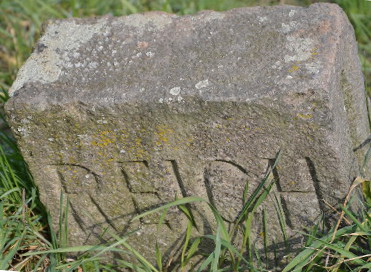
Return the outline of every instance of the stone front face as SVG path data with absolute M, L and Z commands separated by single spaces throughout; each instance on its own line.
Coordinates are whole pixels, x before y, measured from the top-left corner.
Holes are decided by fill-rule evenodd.
M 41 198 L 56 221 L 58 217 L 60 191 L 64 192 L 70 200 L 70 244 L 92 243 L 98 240 L 106 226 L 120 234 L 139 229 L 131 238 L 132 245 L 146 256 L 152 256 L 156 238 L 165 250 L 174 249 L 185 229 L 185 219 L 177 209 L 171 209 L 158 235 L 159 213 L 131 223 L 132 216 L 162 204 L 186 196 L 201 196 L 215 205 L 227 222 L 233 222 L 243 206 L 243 192 L 247 181 L 250 196 L 280 149 L 283 155 L 274 174 L 278 182 L 273 190 L 284 210 L 288 233 L 312 225 L 322 212 L 328 213 L 326 202 L 336 206 L 344 197 L 354 177 L 358 175 L 363 161 L 364 148 L 357 149 L 369 134 L 362 77 L 352 27 L 338 6 L 330 4 L 317 4 L 306 8 L 288 6 L 237 9 L 222 13 L 206 11 L 193 16 L 180 17 L 163 13 L 138 14 L 120 18 L 76 19 L 60 20 L 49 23 L 34 52 L 21 70 L 11 90 L 12 97 L 6 106 L 9 121 L 40 191 Z M 265 205 L 269 215 L 269 236 L 280 241 L 280 229 L 273 203 L 268 201 Z M 193 212 L 202 221 L 200 231 L 207 231 L 215 225 L 205 205 L 198 205 Z M 259 210 L 255 217 L 261 221 Z

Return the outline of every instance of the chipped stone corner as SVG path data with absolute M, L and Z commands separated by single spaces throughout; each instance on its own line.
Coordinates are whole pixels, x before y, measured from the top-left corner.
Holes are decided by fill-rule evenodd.
M 51 83 L 57 81 L 62 73 L 63 68 L 70 66 L 69 62 L 68 53 L 78 49 L 79 47 L 93 38 L 94 34 L 103 31 L 108 32 L 110 27 L 107 24 L 107 17 L 102 17 L 93 24 L 79 24 L 77 20 L 67 20 L 62 22 L 58 20 L 48 22 L 44 34 L 40 39 L 37 44 L 34 51 L 26 62 L 19 71 L 16 79 L 9 90 L 9 95 L 12 96 L 27 83 L 28 84 L 37 82 L 43 84 Z

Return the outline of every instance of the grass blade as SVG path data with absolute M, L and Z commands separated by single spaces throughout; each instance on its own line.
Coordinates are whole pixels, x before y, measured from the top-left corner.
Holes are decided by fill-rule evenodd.
M 192 257 L 197 251 L 199 245 L 201 241 L 201 237 L 200 239 L 199 237 L 195 239 L 192 243 L 188 251 L 186 261 L 185 259 L 185 264 L 184 266 L 188 264 L 189 261 Z
M 156 256 L 156 261 L 159 271 L 162 271 L 162 255 L 159 247 L 157 241 L 156 244 L 155 250 Z
M 192 223 L 190 220 L 187 225 L 187 227 L 185 239 L 181 255 L 181 265 L 182 269 L 186 264 L 185 263 L 185 254 L 188 247 L 189 242 L 191 237 L 192 229 Z
M 212 272 L 216 272 L 218 271 L 218 267 L 221 251 L 221 243 L 220 230 L 220 226 L 218 225 L 216 234 L 215 239 L 215 247 L 213 255 L 214 255 L 213 260 L 212 258 L 211 269 Z
M 327 242 L 331 240 L 333 235 L 332 232 L 331 232 L 321 239 L 321 241 L 316 240 L 311 244 L 310 248 L 304 250 L 295 257 L 281 272 L 298 271 L 301 270 L 299 269 L 305 266 L 312 255 L 316 253 L 324 244 L 323 242 Z M 354 232 L 355 228 L 354 226 L 349 226 L 338 230 L 335 234 L 335 238 L 339 237 L 347 233 L 351 233 Z
M 166 204 L 162 206 L 149 211 L 143 213 L 134 217 L 132 220 L 133 221 L 137 220 L 151 214 L 158 212 L 162 210 L 168 209 L 172 207 L 184 204 L 192 203 L 197 202 L 202 202 L 206 201 L 202 198 L 198 197 L 185 197 L 172 202 Z

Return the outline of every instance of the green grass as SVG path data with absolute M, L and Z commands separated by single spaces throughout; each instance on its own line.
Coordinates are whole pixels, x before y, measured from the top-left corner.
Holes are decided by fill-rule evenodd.
M 325 234 L 314 232 L 310 234 L 305 234 L 308 238 L 306 245 L 307 248 L 303 250 L 287 265 L 283 272 L 294 271 L 330 271 L 334 272 L 347 271 L 369 271 L 371 268 L 371 203 L 367 197 L 371 194 L 370 186 L 370 182 L 361 178 L 357 178 L 351 187 L 344 203 L 341 207 L 341 212 L 337 223 L 334 228 Z M 354 190 L 359 186 L 363 187 L 364 194 L 368 200 L 361 203 L 362 207 L 358 214 L 353 213 L 348 204 Z M 346 225 L 340 228 L 341 223 Z
M 366 90 L 368 95 L 371 96 L 371 31 L 371 1 L 359 0 L 335 0 L 334 2 L 338 4 L 343 8 L 352 24 L 355 30 L 356 37 L 358 42 L 359 54 L 363 68 L 363 72 L 365 77 Z
M 69 207 L 64 205 L 62 199 L 59 230 L 55 233 L 50 227 L 50 220 L 45 209 L 38 198 L 38 193 L 31 176 L 13 139 L 5 133 L 0 132 L 0 269 L 12 269 L 26 271 L 115 271 L 115 267 L 102 263 L 101 258 L 109 251 L 115 251 L 133 256 L 138 260 L 134 263 L 121 261 L 120 265 L 135 271 L 168 271 L 173 264 L 169 264 L 157 246 L 154 254 L 157 263 L 149 262 L 127 242 L 130 233 L 123 237 L 118 237 L 111 232 L 111 242 L 106 244 L 75 247 L 67 247 L 68 222 L 65 217 Z M 260 4 L 277 4 L 280 0 L 199 0 L 105 0 L 0 0 L 0 89 L 8 90 L 15 78 L 18 70 L 31 53 L 34 45 L 39 36 L 44 21 L 51 18 L 59 18 L 103 15 L 109 13 L 116 16 L 152 10 L 160 10 L 182 14 L 191 14 L 203 9 L 225 10 L 236 7 Z M 207 203 L 217 223 L 214 233 L 202 236 L 195 236 L 195 221 L 187 204 L 206 201 L 193 197 L 180 199 L 159 208 L 165 213 L 170 206 L 177 206 L 189 220 L 185 232 L 182 249 L 176 261 L 179 271 L 201 271 L 204 267 L 206 271 L 266 271 L 267 231 L 263 231 L 264 252 L 256 252 L 251 244 L 251 224 L 257 209 L 267 197 L 276 198 L 269 191 L 274 182 L 269 173 L 249 199 L 244 192 L 244 207 L 235 223 L 229 230 L 216 208 Z M 356 213 L 352 212 L 348 201 L 340 206 L 339 223 L 335 228 L 326 232 L 319 228 L 314 228 L 307 236 L 306 247 L 286 267 L 284 271 L 371 271 L 371 187 L 370 182 L 357 178 L 353 187 L 362 187 L 365 201 L 359 204 L 360 210 Z M 333 0 L 345 10 L 355 29 L 363 69 L 369 94 L 371 93 L 371 3 L 364 0 Z M 200 246 L 204 240 L 209 240 L 214 246 L 213 250 L 204 256 L 198 267 L 192 267 L 192 258 L 200 254 Z M 285 221 L 282 215 L 282 209 L 276 200 L 276 209 L 283 236 L 285 237 Z M 285 3 L 307 5 L 313 1 L 304 1 L 287 0 Z M 242 245 L 237 245 L 234 240 L 238 231 L 242 233 Z M 263 228 L 267 229 L 266 217 L 263 216 Z M 70 253 L 75 253 L 77 257 L 69 260 Z M 7 100 L 5 91 L 0 98 Z M 156 209 L 140 216 L 147 216 Z

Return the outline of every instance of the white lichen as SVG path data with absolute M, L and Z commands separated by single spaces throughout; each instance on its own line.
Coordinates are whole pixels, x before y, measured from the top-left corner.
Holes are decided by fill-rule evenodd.
M 175 87 L 171 89 L 170 90 L 170 94 L 175 96 L 180 94 L 181 90 L 181 88 L 179 87 Z
M 268 19 L 266 16 L 259 16 L 258 19 L 259 22 L 262 23 L 266 22 Z
M 201 81 L 196 84 L 195 85 L 196 89 L 200 89 L 208 87 L 210 84 L 208 79 Z
M 153 57 L 155 53 L 154 53 L 150 51 L 148 52 L 146 52 L 146 56 L 151 58 L 152 57 Z
M 302 38 L 290 36 L 288 36 L 287 39 L 286 48 L 294 54 L 292 55 L 285 55 L 284 58 L 285 62 L 300 61 L 304 61 L 308 59 L 312 56 L 313 40 L 309 38 Z
M 289 22 L 288 24 L 282 23 L 281 25 L 283 34 L 284 32 L 285 34 L 290 32 L 294 30 L 297 26 L 297 22 L 293 21 Z
M 293 15 L 297 12 L 294 10 L 290 10 L 289 15 L 289 17 L 295 16 Z

